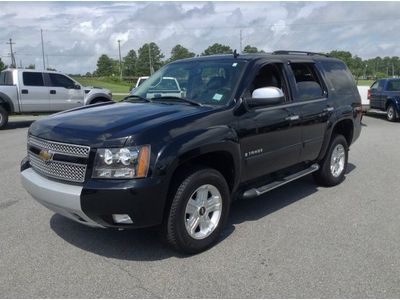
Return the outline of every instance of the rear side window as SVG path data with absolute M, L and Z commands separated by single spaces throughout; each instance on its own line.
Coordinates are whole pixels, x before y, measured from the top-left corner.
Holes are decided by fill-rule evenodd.
M 67 88 L 72 88 L 75 86 L 75 82 L 63 75 L 59 74 L 49 73 L 49 76 L 53 87 L 63 87 L 69 89 Z
M 400 80 L 392 80 L 388 81 L 387 87 L 387 91 L 400 91 Z
M 10 71 L 4 71 L 0 73 L 0 85 L 13 85 L 12 74 L 12 72 Z
M 314 64 L 308 63 L 292 63 L 291 68 L 295 77 L 297 90 L 297 99 L 301 101 L 312 100 L 322 98 L 324 95 L 324 91 L 320 80 L 315 69 Z
M 25 86 L 44 86 L 44 83 L 42 73 L 38 72 L 24 72 L 23 75 L 23 82 Z
M 341 62 L 331 61 L 325 61 L 321 63 L 325 71 L 326 76 L 331 83 L 336 93 L 341 94 L 353 94 L 355 87 L 355 81 L 352 75 L 345 64 Z

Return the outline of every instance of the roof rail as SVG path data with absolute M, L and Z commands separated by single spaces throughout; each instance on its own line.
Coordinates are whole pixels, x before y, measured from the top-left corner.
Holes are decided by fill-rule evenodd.
M 323 53 L 318 53 L 305 51 L 301 51 L 283 50 L 276 50 L 278 51 L 274 51 L 272 54 L 278 55 L 282 55 L 299 54 L 311 56 L 315 55 L 328 57 L 328 55 Z

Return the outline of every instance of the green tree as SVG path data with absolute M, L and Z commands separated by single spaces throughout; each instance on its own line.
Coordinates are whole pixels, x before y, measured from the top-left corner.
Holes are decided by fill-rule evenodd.
M 201 55 L 204 56 L 208 55 L 223 54 L 229 54 L 233 53 L 233 51 L 229 46 L 220 44 L 218 43 L 216 43 L 211 46 L 210 46 L 206 49 L 204 51 Z
M 35 69 L 35 64 L 31 64 L 27 66 L 26 69 Z
M 258 50 L 257 47 L 252 46 L 248 45 L 246 45 L 243 50 L 244 53 L 257 53 L 262 52 Z
M 149 43 L 145 43 L 138 51 L 138 55 L 136 73 L 137 76 L 144 76 L 148 75 L 154 71 L 157 71 L 163 64 L 163 60 L 164 56 L 157 44 L 153 42 Z M 151 59 L 151 65 L 149 59 L 149 55 Z M 148 54 L 150 50 L 150 55 Z
M 128 53 L 123 59 L 123 75 L 126 76 L 135 76 L 136 74 L 137 55 L 135 51 L 136 50 L 131 49 Z
M 195 53 L 191 52 L 186 48 L 179 44 L 178 44 L 172 48 L 171 52 L 171 56 L 169 60 L 169 62 L 175 61 L 181 59 L 190 58 L 195 56 Z
M 114 74 L 115 74 L 115 64 L 113 60 L 106 55 L 104 54 L 102 55 L 101 55 L 97 62 L 97 67 L 96 72 L 95 70 L 97 76 L 110 76 Z
M 6 68 L 5 64 L 2 62 L 1 57 L 0 59 L 0 71 Z

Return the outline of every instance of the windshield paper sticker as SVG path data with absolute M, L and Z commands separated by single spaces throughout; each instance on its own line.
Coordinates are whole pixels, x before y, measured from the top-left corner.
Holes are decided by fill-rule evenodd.
M 218 101 L 220 101 L 222 99 L 223 95 L 221 94 L 216 93 L 213 97 L 213 100 Z
M 237 65 L 237 63 L 233 63 L 232 66 L 232 67 L 236 67 Z

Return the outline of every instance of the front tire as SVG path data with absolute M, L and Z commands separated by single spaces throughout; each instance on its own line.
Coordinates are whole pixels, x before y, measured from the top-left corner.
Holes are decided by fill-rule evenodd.
M 192 254 L 198 253 L 210 247 L 217 242 L 225 224 L 229 213 L 230 203 L 230 194 L 228 186 L 224 177 L 217 170 L 208 168 L 202 168 L 191 172 L 182 180 L 173 196 L 172 202 L 166 225 L 166 239 L 170 245 L 179 251 Z
M 332 139 L 329 146 L 328 150 L 324 158 L 320 163 L 320 168 L 317 172 L 313 173 L 314 178 L 316 182 L 320 185 L 329 187 L 334 186 L 340 184 L 344 180 L 345 174 L 347 168 L 348 160 L 348 146 L 347 141 L 343 135 L 335 135 Z
M 393 104 L 389 104 L 387 108 L 387 120 L 391 122 L 395 122 L 397 119 L 396 110 Z
M 6 127 L 6 126 L 8 122 L 8 113 L 4 108 L 0 106 L 0 130 Z

